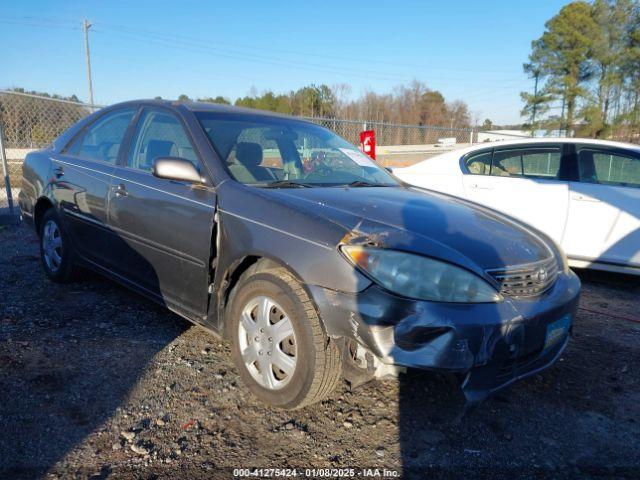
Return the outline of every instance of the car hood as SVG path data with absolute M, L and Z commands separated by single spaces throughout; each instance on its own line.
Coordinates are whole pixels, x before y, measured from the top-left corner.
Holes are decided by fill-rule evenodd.
M 299 209 L 301 208 L 342 226 L 348 231 L 342 241 L 346 243 L 370 244 L 386 248 L 394 248 L 443 259 L 474 269 L 496 269 L 525 264 L 549 258 L 553 253 L 539 233 L 504 215 L 471 202 L 439 193 L 408 187 L 375 187 L 353 188 L 334 187 L 330 188 L 303 188 L 270 190 L 269 193 Z

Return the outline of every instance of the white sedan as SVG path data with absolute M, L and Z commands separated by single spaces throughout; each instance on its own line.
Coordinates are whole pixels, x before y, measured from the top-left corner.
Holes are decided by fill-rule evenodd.
M 616 142 L 571 138 L 567 139 L 536 139 L 509 141 L 482 144 L 442 154 L 405 168 L 394 168 L 393 173 L 407 183 L 461 197 L 503 212 L 520 219 L 551 236 L 565 249 L 571 266 L 628 273 L 640 275 L 640 146 Z

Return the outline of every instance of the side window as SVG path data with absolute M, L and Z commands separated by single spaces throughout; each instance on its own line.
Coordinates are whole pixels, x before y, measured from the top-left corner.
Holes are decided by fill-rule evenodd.
M 497 176 L 522 177 L 550 179 L 558 179 L 560 167 L 561 152 L 559 147 L 550 147 L 532 148 L 528 148 L 496 151 L 494 154 L 491 171 L 491 175 Z
M 132 168 L 151 172 L 154 160 L 159 157 L 177 157 L 191 161 L 198 170 L 201 170 L 193 147 L 180 121 L 171 114 L 163 111 L 145 110 L 139 120 L 131 144 L 127 165 Z
M 119 151 L 126 131 L 130 123 L 136 112 L 136 109 L 128 109 L 114 112 L 107 114 L 99 119 L 93 124 L 68 147 L 65 152 L 83 159 L 100 161 L 108 163 L 115 164 L 117 160 Z
M 523 176 L 522 159 L 522 150 L 508 150 L 506 151 L 497 151 L 494 153 L 491 170 L 491 175 L 496 176 Z
M 487 152 L 470 155 L 465 161 L 466 166 L 468 170 L 471 174 L 482 175 L 489 175 L 491 166 L 492 150 Z
M 581 182 L 640 187 L 640 155 L 628 154 L 595 149 L 580 149 L 578 156 L 579 177 Z

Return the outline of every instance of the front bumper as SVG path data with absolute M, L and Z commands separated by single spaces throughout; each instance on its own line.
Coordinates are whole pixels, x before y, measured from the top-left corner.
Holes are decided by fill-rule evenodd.
M 555 362 L 567 344 L 568 336 L 545 349 L 544 344 L 549 324 L 567 315 L 574 317 L 578 304 L 580 282 L 576 275 L 570 272 L 558 277 L 551 289 L 540 296 L 530 299 L 506 298 L 500 303 L 472 304 L 440 303 L 412 300 L 393 295 L 374 285 L 357 294 L 347 294 L 318 287 L 311 287 L 311 291 L 329 335 L 351 338 L 370 350 L 385 364 L 425 369 L 458 374 L 462 379 L 462 390 L 469 401 L 478 401 L 517 380 L 541 371 Z

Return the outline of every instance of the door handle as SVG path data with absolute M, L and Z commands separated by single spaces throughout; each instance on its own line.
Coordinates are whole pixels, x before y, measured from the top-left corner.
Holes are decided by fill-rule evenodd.
M 596 203 L 600 203 L 602 201 L 598 199 L 580 194 L 573 193 L 571 197 L 573 200 L 580 201 Z
M 470 186 L 474 189 L 489 190 L 493 190 L 493 187 L 491 186 L 487 186 L 476 183 L 472 183 Z
M 53 169 L 53 173 L 57 179 L 63 176 L 64 175 L 64 171 L 63 167 L 59 166 Z
M 126 188 L 124 184 L 120 183 L 120 184 L 112 186 L 112 190 L 114 193 L 116 197 L 122 197 L 127 196 L 127 193 Z

